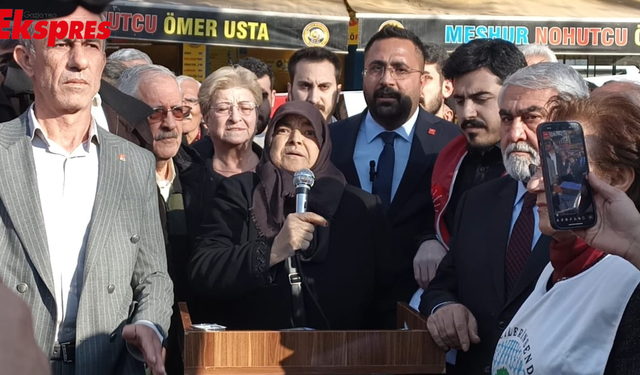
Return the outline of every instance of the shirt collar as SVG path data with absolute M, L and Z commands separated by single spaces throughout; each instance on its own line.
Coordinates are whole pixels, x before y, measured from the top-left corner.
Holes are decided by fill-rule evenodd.
M 174 181 L 176 176 L 174 164 L 174 163 L 172 158 L 168 163 L 170 178 L 169 180 L 165 180 L 159 175 L 157 171 L 156 172 L 156 182 L 160 183 L 161 182 L 165 182 L 169 184 L 170 185 L 172 185 Z
M 35 103 L 32 103 L 28 111 L 28 119 L 27 123 L 28 135 L 32 143 L 36 134 L 46 143 L 49 148 L 51 142 L 41 125 L 38 121 L 35 115 L 34 106 Z M 96 122 L 92 116 L 89 132 L 89 138 L 92 142 L 94 141 L 99 145 L 99 139 Z M 88 142 L 83 142 L 84 151 L 88 151 Z
M 387 130 L 376 122 L 371 115 L 370 111 L 368 111 L 365 120 L 365 138 L 367 143 L 371 143 L 380 133 L 387 131 Z M 420 111 L 418 107 L 414 113 L 403 125 L 398 128 L 394 130 L 399 136 L 409 142 L 411 142 L 411 136 Z
M 516 198 L 514 202 L 514 207 L 522 200 L 524 196 L 527 191 L 526 185 L 524 182 L 520 181 L 518 181 L 518 188 Z

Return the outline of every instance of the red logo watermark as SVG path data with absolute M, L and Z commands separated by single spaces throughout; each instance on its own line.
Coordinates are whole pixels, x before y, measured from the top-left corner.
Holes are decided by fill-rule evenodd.
M 69 21 L 27 20 L 23 20 L 23 10 L 0 9 L 0 39 L 37 39 L 39 40 L 47 38 L 47 46 L 54 46 L 56 41 L 60 39 L 99 39 L 106 40 L 111 35 L 110 22 L 106 21 L 89 21 L 85 22 L 79 21 Z M 3 29 L 8 29 L 12 26 L 10 20 L 13 14 L 14 17 L 12 31 L 3 31 Z M 29 29 L 34 23 L 34 32 L 32 36 L 29 32 Z

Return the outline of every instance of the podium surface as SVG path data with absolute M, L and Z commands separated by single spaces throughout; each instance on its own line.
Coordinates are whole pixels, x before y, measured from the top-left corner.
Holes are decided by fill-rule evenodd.
M 398 304 L 398 325 L 409 329 L 375 331 L 371 330 L 347 331 L 205 331 L 192 328 L 192 323 L 186 304 L 181 302 L 179 306 L 184 331 L 183 356 L 185 375 L 226 374 L 381 374 L 443 374 L 445 367 L 445 353 L 432 340 L 427 330 L 426 321 L 420 314 L 404 303 Z

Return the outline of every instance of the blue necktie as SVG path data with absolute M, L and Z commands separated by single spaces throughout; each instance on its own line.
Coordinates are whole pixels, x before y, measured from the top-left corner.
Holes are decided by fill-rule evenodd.
M 382 203 L 382 207 L 386 213 L 391 201 L 392 186 L 395 159 L 394 140 L 399 135 L 395 132 L 386 131 L 379 134 L 384 143 L 384 147 L 378 159 L 376 176 L 375 177 L 372 188 L 372 193 L 380 196 Z

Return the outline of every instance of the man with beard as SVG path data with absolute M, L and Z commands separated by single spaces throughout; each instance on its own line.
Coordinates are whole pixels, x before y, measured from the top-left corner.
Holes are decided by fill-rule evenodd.
M 500 177 L 504 172 L 499 144 L 500 138 L 500 121 L 498 105 L 498 97 L 503 81 L 510 75 L 527 65 L 524 57 L 514 44 L 503 40 L 477 39 L 458 47 L 450 56 L 443 69 L 446 78 L 453 81 L 454 86 L 453 97 L 456 103 L 457 121 L 464 133 L 446 146 L 438 157 L 435 164 L 431 190 L 434 201 L 437 238 L 426 241 L 422 244 L 414 260 L 414 275 L 421 288 L 425 288 L 434 277 L 439 264 L 445 255 L 454 221 L 457 204 L 464 192 L 484 182 Z M 420 290 L 413 299 L 412 305 L 418 307 Z
M 445 99 L 449 98 L 453 92 L 453 85 L 451 80 L 444 78 L 443 69 L 448 57 L 446 50 L 441 46 L 435 43 L 425 42 L 424 47 L 425 62 L 424 71 L 426 79 L 426 83 L 423 88 L 420 100 L 421 107 L 426 111 L 448 121 L 453 120 L 453 111 L 445 105 Z
M 404 279 L 400 281 L 397 300 L 407 302 L 418 287 L 412 275 L 412 261 L 420 243 L 429 238 L 436 238 L 433 224 L 434 212 L 430 190 L 433 167 L 438 154 L 444 146 L 461 132 L 456 126 L 429 113 L 420 108 L 419 99 L 427 78 L 424 72 L 424 50 L 421 40 L 411 31 L 395 27 L 386 27 L 372 37 L 365 47 L 364 93 L 368 108 L 363 113 L 333 124 L 330 129 L 333 144 L 332 161 L 343 173 L 349 183 L 381 197 L 382 205 L 393 228 L 397 259 L 402 264 Z
M 339 83 L 341 74 L 341 63 L 337 55 L 325 48 L 319 47 L 310 47 L 296 51 L 289 60 L 288 65 L 288 69 L 290 81 L 287 85 L 289 101 L 300 100 L 309 102 L 315 106 L 321 112 L 328 123 L 337 121 L 333 115 L 342 87 Z
M 274 89 L 275 85 L 275 78 L 271 67 L 267 64 L 256 58 L 248 57 L 238 61 L 237 65 L 244 67 L 255 74 L 258 79 L 257 80 L 262 90 L 263 101 L 258 110 L 258 118 L 256 128 L 256 133 L 254 137 L 254 142 L 264 148 L 265 131 L 270 119 L 272 109 L 275 103 L 276 90 Z
M 459 201 L 449 249 L 422 298 L 419 311 L 428 316 L 428 329 L 435 342 L 444 350 L 458 349 L 455 370 L 446 372 L 457 374 L 480 374 L 489 372 L 496 344 L 503 331 L 532 290 L 542 270 L 549 261 L 550 238 L 539 233 L 535 194 L 527 193 L 525 184 L 540 163 L 536 133 L 537 125 L 546 120 L 548 101 L 555 96 L 566 98 L 586 98 L 590 93 L 584 79 L 571 67 L 558 63 L 541 63 L 521 69 L 505 80 L 498 99 L 500 118 L 500 144 L 507 176 L 489 181 L 467 191 Z

